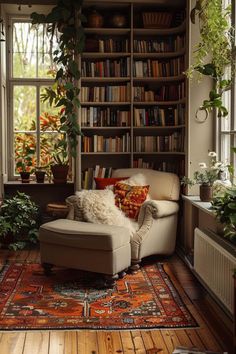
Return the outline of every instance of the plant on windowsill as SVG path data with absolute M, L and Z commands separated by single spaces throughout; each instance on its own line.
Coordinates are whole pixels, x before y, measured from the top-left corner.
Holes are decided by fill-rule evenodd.
M 217 161 L 217 155 L 214 151 L 210 151 L 208 155 L 210 159 L 209 166 L 204 162 L 199 162 L 200 171 L 195 171 L 193 175 L 193 179 L 189 178 L 185 176 L 181 179 L 181 184 L 192 186 L 195 184 L 199 184 L 200 198 L 202 202 L 208 202 L 212 200 L 213 196 L 213 186 L 219 178 L 219 173 L 227 169 L 231 166 L 221 161 Z
M 191 79 L 196 71 L 200 80 L 203 74 L 210 77 L 213 79 L 214 85 L 213 89 L 209 93 L 209 98 L 203 101 L 196 113 L 196 119 L 200 122 L 204 122 L 212 110 L 216 108 L 218 117 L 226 117 L 228 114 L 228 110 L 223 104 L 222 98 L 224 92 L 230 88 L 234 75 L 233 55 L 232 54 L 234 29 L 230 22 L 231 7 L 223 8 L 221 0 L 197 0 L 195 6 L 192 10 L 190 15 L 191 21 L 195 24 L 196 15 L 199 20 L 200 40 L 196 47 L 195 51 L 194 62 L 187 71 L 186 73 Z M 230 70 L 229 78 L 225 79 L 226 69 L 228 66 Z M 205 113 L 204 119 L 200 120 L 198 113 L 202 111 Z
M 56 150 L 53 157 L 57 164 L 62 162 L 65 166 L 65 159 L 67 152 L 69 157 L 76 158 L 77 136 L 81 134 L 80 128 L 78 122 L 78 109 L 80 106 L 80 102 L 78 98 L 79 92 L 78 81 L 80 78 L 80 73 L 78 64 L 79 60 L 79 56 L 82 52 L 84 45 L 84 31 L 81 23 L 86 20 L 81 12 L 82 1 L 74 0 L 58 0 L 57 4 L 48 15 L 33 13 L 31 15 L 33 25 L 41 24 L 43 23 L 48 24 L 48 32 L 53 36 L 57 34 L 58 42 L 58 49 L 53 52 L 53 61 L 56 67 L 55 72 L 55 82 L 52 87 L 46 88 L 45 93 L 41 97 L 43 101 L 48 100 L 51 106 L 58 107 L 64 107 L 64 112 L 60 118 L 60 131 L 63 135 L 62 140 L 60 140 L 56 146 Z
M 16 163 L 16 171 L 20 174 L 22 182 L 23 183 L 29 183 L 30 181 L 30 175 L 33 171 L 34 167 L 35 153 L 35 147 L 30 145 L 31 144 L 27 144 L 27 142 L 23 140 L 22 143 L 20 151 L 17 152 Z
M 15 196 L 11 198 L 6 198 L 4 199 L 0 209 L 0 241 L 1 247 L 7 247 L 14 250 L 21 249 L 25 248 L 29 243 L 37 244 L 38 238 L 37 240 L 39 221 L 38 223 L 39 216 L 39 212 L 38 208 L 35 203 L 31 200 L 29 196 L 24 193 L 17 192 Z

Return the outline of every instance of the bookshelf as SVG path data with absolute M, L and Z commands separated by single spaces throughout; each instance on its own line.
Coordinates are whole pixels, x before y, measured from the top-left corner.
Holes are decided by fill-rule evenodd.
M 132 0 L 119 2 L 108 1 L 100 2 L 85 1 L 83 8 L 84 15 L 88 17 L 93 8 L 103 17 L 103 27 L 99 28 L 85 27 L 86 42 L 84 51 L 81 57 L 80 125 L 83 135 L 80 140 L 79 170 L 82 171 L 78 187 L 89 188 L 93 185 L 92 181 L 94 173 L 108 177 L 113 168 L 141 167 L 174 172 L 180 175 L 185 175 L 186 155 L 186 80 L 183 72 L 186 68 L 186 37 L 185 6 L 182 1 L 174 5 L 169 1 L 161 5 L 153 1 L 143 3 L 139 1 Z M 112 21 L 113 17 L 117 14 L 125 19 L 124 24 L 120 27 L 116 27 Z M 149 16 L 152 21 L 160 21 L 161 29 L 158 24 L 149 22 Z

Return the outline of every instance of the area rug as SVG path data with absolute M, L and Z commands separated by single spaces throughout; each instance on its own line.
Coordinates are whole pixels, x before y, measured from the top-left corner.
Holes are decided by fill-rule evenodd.
M 40 264 L 30 263 L 12 263 L 4 266 L 0 276 L 0 330 L 55 329 L 113 329 L 152 328 L 179 328 L 197 326 L 196 322 L 184 304 L 181 298 L 161 264 L 144 265 L 136 274 L 129 274 L 117 281 L 114 288 L 108 289 L 101 288 L 101 278 L 97 275 L 91 273 L 68 269 L 55 268 L 53 274 L 48 277 L 44 275 Z

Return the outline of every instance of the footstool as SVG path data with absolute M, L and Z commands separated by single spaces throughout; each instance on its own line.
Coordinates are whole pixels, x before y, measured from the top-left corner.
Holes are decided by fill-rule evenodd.
M 125 227 L 96 224 L 65 219 L 58 219 L 41 225 L 39 232 L 40 249 L 41 257 L 41 262 L 46 274 L 49 274 L 53 265 L 100 273 L 104 274 L 107 282 L 114 283 L 114 280 L 118 278 L 118 272 L 120 275 L 130 266 L 131 260 L 130 237 L 129 232 Z

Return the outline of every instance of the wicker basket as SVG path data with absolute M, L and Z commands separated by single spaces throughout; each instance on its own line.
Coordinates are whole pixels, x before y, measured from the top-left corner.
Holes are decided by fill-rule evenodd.
M 168 12 L 145 12 L 142 14 L 143 20 L 143 24 L 144 28 L 166 28 L 170 27 L 173 15 L 172 13 Z

